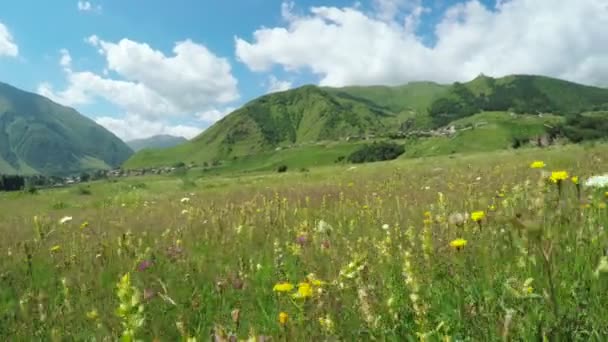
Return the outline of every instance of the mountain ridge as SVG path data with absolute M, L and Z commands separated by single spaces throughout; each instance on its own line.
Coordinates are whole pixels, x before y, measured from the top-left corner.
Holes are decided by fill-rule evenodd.
M 608 89 L 583 85 L 544 76 L 528 75 L 512 75 L 496 78 L 481 75 L 468 82 L 445 85 L 432 82 L 412 82 L 399 86 L 358 86 L 335 88 L 307 85 L 287 91 L 265 95 L 251 101 L 217 122 L 190 142 L 161 151 L 143 151 L 134 155 L 125 163 L 125 167 L 159 166 L 171 164 L 179 161 L 200 163 L 248 157 L 273 150 L 329 141 L 340 141 L 422 130 L 432 130 L 447 125 L 451 122 L 485 112 L 502 112 L 536 116 L 539 112 L 552 113 L 559 117 L 608 108 Z
M 22 90 L 6 83 L 0 82 L 0 173 L 11 174 L 29 174 L 62 175 L 97 169 L 106 169 L 121 165 L 133 152 L 123 141 L 91 119 L 79 113 L 75 109 L 61 105 L 41 95 Z
M 159 149 L 171 147 L 184 143 L 188 141 L 186 138 L 180 136 L 176 136 L 165 134 L 161 134 L 139 139 L 135 139 L 125 142 L 133 151 L 137 152 L 141 150 L 149 148 L 152 149 Z

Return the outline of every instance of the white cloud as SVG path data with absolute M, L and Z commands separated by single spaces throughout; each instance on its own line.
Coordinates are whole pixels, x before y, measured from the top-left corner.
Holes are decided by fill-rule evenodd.
M 65 69 L 68 81 L 67 89 L 56 92 L 46 83 L 40 84 L 39 93 L 63 104 L 72 105 L 91 103 L 95 98 L 102 98 L 116 105 L 127 112 L 150 118 L 158 119 L 167 116 L 194 114 L 212 108 L 216 105 L 228 103 L 238 98 L 237 81 L 231 73 L 231 67 L 226 59 L 217 57 L 205 47 L 190 41 L 177 42 L 173 51 L 175 56 L 168 57 L 146 44 L 124 39 L 115 44 L 103 41 L 93 35 L 86 40 L 97 47 L 106 59 L 107 70 L 115 72 L 122 79 L 113 79 L 102 76 L 89 71 L 75 71 L 65 66 L 70 60 L 68 51 L 63 51 L 61 64 Z
M 198 113 L 197 116 L 199 120 L 208 123 L 213 123 L 220 120 L 221 119 L 232 112 L 237 109 L 234 107 L 228 107 L 221 110 L 216 108 L 211 109 Z
M 78 1 L 77 3 L 77 7 L 79 11 L 84 12 L 101 12 L 102 8 L 101 5 L 94 6 L 91 2 L 87 1 Z
M 95 47 L 106 60 L 106 65 L 100 74 L 90 71 L 77 71 L 71 66 L 72 58 L 68 50 L 61 50 L 60 64 L 65 71 L 68 86 L 61 90 L 54 89 L 52 85 L 46 82 L 39 84 L 38 93 L 64 105 L 73 106 L 95 103 L 96 99 L 103 99 L 116 106 L 126 114 L 125 119 L 107 117 L 100 118 L 101 122 L 121 136 L 145 136 L 160 133 L 186 135 L 191 136 L 201 132 L 200 128 L 181 125 L 170 125 L 165 122 L 188 116 L 201 119 L 200 114 L 238 99 L 237 80 L 233 77 L 230 65 L 227 60 L 216 56 L 205 47 L 188 40 L 176 43 L 173 52 L 174 56 L 166 56 L 163 52 L 153 49 L 147 44 L 124 39 L 116 43 L 106 42 L 93 35 L 86 39 L 87 43 Z M 205 121 L 210 124 L 213 116 L 207 116 Z M 110 72 L 117 77 L 109 77 Z
M 288 71 L 309 70 L 319 76 L 321 85 L 341 86 L 355 84 L 399 84 L 414 80 L 430 80 L 442 82 L 467 81 L 481 73 L 496 76 L 517 73 L 542 74 L 592 84 L 608 85 L 608 36 L 605 32 L 608 25 L 608 5 L 605 0 L 514 0 L 497 2 L 495 8 L 488 8 L 475 0 L 454 5 L 445 12 L 434 29 L 437 40 L 435 46 L 426 46 L 414 31 L 426 10 L 418 0 L 374 0 L 375 12 L 365 12 L 360 8 L 312 7 L 308 15 L 295 15 L 291 6 L 282 6 L 283 17 L 287 22 L 286 27 L 261 28 L 254 32 L 252 42 L 236 37 L 236 56 L 253 71 L 268 71 L 277 64 Z
M 18 56 L 19 51 L 18 47 L 15 43 L 11 34 L 6 26 L 0 21 L 0 57 L 5 56 L 14 57 Z
M 267 93 L 271 93 L 284 91 L 288 90 L 292 88 L 292 83 L 288 81 L 284 81 L 278 80 L 274 75 L 270 75 L 268 79 L 268 84 Z
M 60 52 L 61 56 L 60 61 L 60 65 L 64 68 L 68 69 L 71 68 L 71 64 L 72 60 L 71 56 L 68 50 L 66 49 L 61 49 Z
M 95 118 L 95 121 L 125 141 L 150 137 L 156 135 L 166 134 L 176 136 L 181 136 L 187 139 L 191 139 L 201 133 L 203 129 L 196 127 L 184 125 L 173 125 L 160 121 L 151 121 L 136 115 L 128 115 L 123 118 L 108 117 L 108 116 Z

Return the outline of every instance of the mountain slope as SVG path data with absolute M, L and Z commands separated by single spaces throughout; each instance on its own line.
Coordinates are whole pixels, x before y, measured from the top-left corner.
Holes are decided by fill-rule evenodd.
M 132 153 L 131 149 L 114 135 L 90 119 L 69 108 L 57 104 L 41 96 L 23 91 L 0 82 L 0 173 L 61 175 L 88 170 L 113 167 L 122 164 Z
M 430 82 L 414 82 L 403 86 L 393 87 L 380 86 L 332 88 L 308 86 L 264 96 L 250 102 L 221 120 L 190 142 L 162 151 L 140 151 L 125 164 L 126 168 L 166 165 L 181 161 L 198 163 L 252 156 L 279 148 L 304 146 L 324 141 L 335 141 L 368 135 L 385 137 L 394 132 L 424 130 L 440 127 L 482 112 L 494 112 L 507 116 L 511 112 L 523 114 L 551 113 L 559 116 L 608 108 L 608 89 L 586 86 L 556 79 L 538 76 L 518 75 L 495 79 L 481 75 L 470 82 L 442 85 Z M 490 137 L 493 129 L 502 131 L 503 136 L 518 137 L 518 130 L 529 131 L 522 126 L 505 123 L 467 134 L 467 140 L 474 139 L 477 132 Z M 543 129 L 543 123 L 535 121 L 534 126 Z M 491 146 L 505 146 L 503 142 Z
M 449 88 L 446 93 L 432 102 L 429 109 L 429 113 L 436 127 L 444 125 L 452 121 L 484 111 L 506 111 L 524 114 L 551 113 L 562 115 L 567 115 L 590 111 L 608 109 L 608 89 L 587 86 L 548 77 L 525 75 L 515 75 L 497 79 L 481 75 L 470 82 L 462 84 L 457 82 Z
M 171 147 L 187 142 L 188 140 L 182 137 L 173 136 L 169 135 L 157 135 L 148 138 L 142 139 L 138 139 L 126 142 L 127 144 L 133 151 L 137 152 L 144 149 L 159 149 Z

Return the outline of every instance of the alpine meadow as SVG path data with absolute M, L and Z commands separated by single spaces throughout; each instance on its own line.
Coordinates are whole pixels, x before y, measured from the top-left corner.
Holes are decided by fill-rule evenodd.
M 41 3 L 25 0 L 0 5 L 0 82 L 0 117 L 0 341 L 220 341 L 503 341 L 608 341 L 608 100 L 607 43 L 608 7 L 600 1 L 380 0 L 361 2 L 334 0 L 203 4 L 189 0 L 176 4 L 152 0 L 143 5 L 110 0 Z

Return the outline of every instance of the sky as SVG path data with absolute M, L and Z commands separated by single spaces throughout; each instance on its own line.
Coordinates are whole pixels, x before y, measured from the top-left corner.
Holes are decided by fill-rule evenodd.
M 496 77 L 512 74 L 539 74 L 602 87 L 608 85 L 608 0 L 224 0 L 220 1 L 182 0 L 53 0 L 5 0 L 0 3 L 0 81 L 48 97 L 56 102 L 76 109 L 125 140 L 168 134 L 192 138 L 227 114 L 259 96 L 308 84 L 339 87 L 350 85 L 396 85 L 422 80 L 446 83 L 471 80 L 481 73 Z

